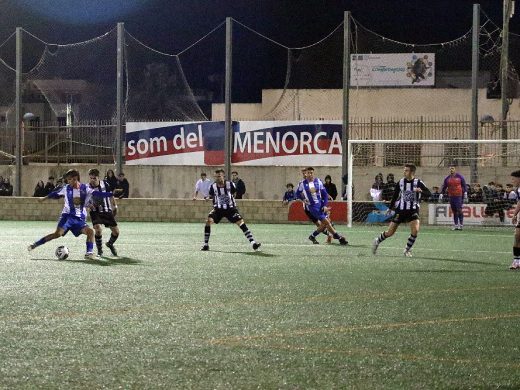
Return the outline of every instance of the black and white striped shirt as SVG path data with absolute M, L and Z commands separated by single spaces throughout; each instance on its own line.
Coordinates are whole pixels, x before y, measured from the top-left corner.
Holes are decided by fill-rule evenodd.
M 219 186 L 216 182 L 212 184 L 209 191 L 209 195 L 213 201 L 213 205 L 215 209 L 227 209 L 236 208 L 236 203 L 233 195 L 236 193 L 236 188 L 233 182 L 225 180 L 223 186 Z
M 395 209 L 399 211 L 418 211 L 420 207 L 419 203 L 422 195 L 424 195 L 426 199 L 432 194 L 421 179 L 415 178 L 408 180 L 402 177 L 397 184 L 390 206 L 391 209 Z M 420 188 L 423 192 L 416 192 L 415 188 Z
M 97 197 L 93 196 L 92 201 L 94 207 L 93 211 L 103 213 L 113 212 L 113 206 L 110 198 L 105 198 Z M 96 188 L 90 185 L 90 187 L 100 192 L 109 192 L 111 191 L 110 187 L 104 180 L 100 180 L 99 184 Z

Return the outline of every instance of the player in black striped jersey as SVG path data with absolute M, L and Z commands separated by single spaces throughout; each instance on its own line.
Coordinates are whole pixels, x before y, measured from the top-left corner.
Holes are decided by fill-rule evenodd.
M 404 169 L 404 177 L 398 182 L 389 206 L 390 212 L 396 211 L 387 230 L 374 239 L 372 251 L 375 255 L 379 245 L 385 240 L 393 235 L 401 223 L 410 223 L 411 232 L 404 250 L 404 256 L 411 257 L 411 249 L 414 244 L 418 234 L 420 225 L 419 212 L 421 196 L 424 196 L 426 200 L 432 193 L 419 178 L 415 178 L 416 166 L 412 164 L 405 164 Z
M 513 250 L 513 261 L 510 267 L 511 270 L 520 270 L 520 224 L 518 219 L 518 215 L 520 212 L 520 169 L 511 173 L 511 180 L 513 185 L 516 189 L 515 190 L 518 200 L 515 208 L 513 212 L 512 222 L 515 226 L 515 232 Z
M 209 241 L 211 230 L 211 224 L 218 224 L 222 218 L 226 218 L 231 222 L 237 224 L 251 244 L 253 249 L 256 250 L 262 245 L 255 241 L 252 234 L 249 230 L 244 221 L 237 208 L 234 196 L 236 192 L 236 188 L 233 182 L 225 179 L 225 174 L 223 169 L 219 169 L 215 171 L 215 182 L 210 186 L 209 195 L 213 202 L 213 208 L 208 215 L 204 231 L 204 243 L 201 250 L 205 251 L 209 250 Z
M 114 245 L 119 236 L 119 229 L 115 217 L 117 213 L 117 205 L 114 197 L 104 198 L 93 197 L 90 207 L 90 215 L 93 225 L 95 233 L 95 241 L 99 257 L 103 255 L 102 236 L 102 224 L 111 229 L 111 237 L 106 243 L 106 245 L 110 250 L 113 256 L 117 256 L 117 251 Z M 89 170 L 89 183 L 90 187 L 100 192 L 108 192 L 113 191 L 105 180 L 100 180 L 99 174 L 99 170 L 94 168 Z

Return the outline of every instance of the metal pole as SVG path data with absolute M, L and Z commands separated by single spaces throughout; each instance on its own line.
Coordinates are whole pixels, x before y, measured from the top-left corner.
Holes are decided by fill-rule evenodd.
M 231 160 L 233 136 L 231 111 L 232 89 L 231 87 L 232 83 L 232 19 L 229 17 L 226 18 L 226 48 L 225 71 L 225 115 L 224 156 L 224 168 L 227 179 L 231 178 Z
M 350 76 L 350 48 L 351 26 L 351 15 L 350 11 L 344 11 L 344 27 L 343 50 L 343 112 L 342 135 L 342 180 L 341 182 L 343 187 L 343 179 L 348 173 L 348 164 L 347 159 L 351 157 L 348 153 L 347 149 L 347 145 L 349 137 L 349 98 Z
M 123 106 L 123 63 L 124 31 L 124 23 L 117 23 L 117 77 L 116 84 L 117 82 L 116 93 L 117 94 L 116 101 L 116 171 L 118 174 L 122 172 L 124 149 L 123 151 L 124 137 L 122 122 Z
M 473 4 L 473 11 L 472 42 L 472 84 L 471 117 L 471 139 L 475 140 L 478 139 L 478 81 L 479 59 L 479 44 L 480 22 L 480 4 Z M 471 152 L 470 166 L 470 179 L 471 183 L 478 183 L 478 174 L 477 157 L 478 145 L 475 144 L 471 145 L 470 154 Z
M 501 118 L 501 139 L 508 139 L 507 123 L 507 119 L 509 108 L 509 104 L 507 95 L 508 85 L 509 55 L 509 20 L 512 8 L 512 0 L 503 0 L 503 24 L 502 37 L 501 60 L 501 103 L 502 107 Z M 502 144 L 502 165 L 507 166 L 507 144 Z
M 22 31 L 21 27 L 16 27 L 16 77 L 15 86 L 16 90 L 15 111 L 15 123 L 16 127 L 15 138 L 16 136 L 15 145 L 15 157 L 16 173 L 14 191 L 14 196 L 21 196 L 22 192 L 21 185 L 22 181 L 23 149 L 23 133 L 22 124 L 23 126 L 21 111 L 21 93 L 22 79 L 21 81 L 22 73 Z

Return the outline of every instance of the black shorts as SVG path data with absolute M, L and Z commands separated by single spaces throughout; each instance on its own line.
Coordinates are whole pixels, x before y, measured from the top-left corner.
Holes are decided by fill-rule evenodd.
M 104 225 L 107 227 L 113 227 L 117 226 L 117 223 L 114 216 L 112 212 L 100 212 L 92 211 L 91 210 L 90 215 L 92 222 L 93 225 Z
M 215 208 L 208 214 L 208 218 L 211 218 L 217 225 L 221 220 L 221 219 L 225 217 L 229 220 L 229 222 L 235 223 L 242 219 L 243 219 L 239 212 L 236 208 L 226 209 L 219 209 Z
M 419 216 L 418 211 L 414 210 L 410 210 L 410 211 L 405 210 L 403 211 L 396 211 L 396 213 L 392 219 L 391 222 L 398 224 L 411 222 L 417 220 L 419 220 Z

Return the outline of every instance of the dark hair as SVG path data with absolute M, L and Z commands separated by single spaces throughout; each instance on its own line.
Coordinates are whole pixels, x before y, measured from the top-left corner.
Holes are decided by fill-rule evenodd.
M 107 178 L 110 171 L 114 177 L 115 175 L 115 174 L 113 170 L 112 169 L 108 169 L 106 172 L 106 173 Z
M 100 174 L 98 169 L 93 168 L 88 171 L 88 174 L 94 176 L 99 177 L 99 173 Z
M 308 167 L 307 166 L 306 171 L 314 171 L 314 168 L 312 167 Z
M 414 164 L 408 163 L 404 165 L 405 167 L 409 168 L 412 173 L 415 173 L 416 171 L 416 166 Z
M 124 176 L 126 175 L 122 172 L 121 172 L 117 175 L 120 176 Z
M 231 174 L 237 174 L 238 176 L 238 172 L 236 171 L 232 171 Z
M 223 173 L 224 174 L 225 173 L 224 169 L 219 169 L 215 170 L 215 173 L 218 174 Z
M 520 178 L 520 170 L 518 170 L 511 173 L 512 178 L 513 177 L 515 177 Z
M 67 171 L 64 176 L 66 178 L 77 177 L 78 180 L 80 180 L 80 175 L 78 171 L 74 169 L 71 169 Z
M 203 176 L 207 176 L 205 172 L 203 172 L 199 175 Z
M 48 179 L 49 180 L 54 180 L 54 177 L 53 176 L 49 176 Z
M 286 187 L 290 187 L 289 186 L 293 188 L 294 188 L 294 185 L 292 183 L 288 183 L 287 182 Z
M 332 181 L 331 178 L 331 176 L 330 175 L 326 175 L 324 179 L 326 181 L 328 178 L 331 182 Z

